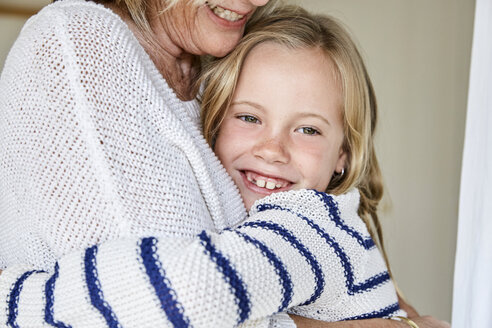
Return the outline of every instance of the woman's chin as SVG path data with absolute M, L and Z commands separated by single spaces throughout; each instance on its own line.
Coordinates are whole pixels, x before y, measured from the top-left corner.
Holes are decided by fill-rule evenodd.
M 238 43 L 240 38 L 239 36 L 239 38 L 231 40 L 224 41 L 223 43 L 212 46 L 210 46 L 207 52 L 208 55 L 211 55 L 218 58 L 221 58 L 225 56 L 233 50 Z

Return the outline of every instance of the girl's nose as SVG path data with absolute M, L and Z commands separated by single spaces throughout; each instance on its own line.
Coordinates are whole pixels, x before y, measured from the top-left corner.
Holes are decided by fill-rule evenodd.
M 289 152 L 287 146 L 280 136 L 279 137 L 271 138 L 261 141 L 256 144 L 253 149 L 253 153 L 256 158 L 259 158 L 270 164 L 285 164 L 289 162 L 290 158 Z

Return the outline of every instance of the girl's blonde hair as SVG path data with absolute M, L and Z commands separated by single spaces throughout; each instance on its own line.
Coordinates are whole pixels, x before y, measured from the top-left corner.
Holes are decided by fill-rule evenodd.
M 345 29 L 335 20 L 327 16 L 311 14 L 298 6 L 283 6 L 276 9 L 267 16 L 262 16 L 251 20 L 248 24 L 243 38 L 235 49 L 224 58 L 211 61 L 205 68 L 200 81 L 204 86 L 200 99 L 202 106 L 202 125 L 206 141 L 213 147 L 220 127 L 232 99 L 243 63 L 249 52 L 258 45 L 265 42 L 272 42 L 291 49 L 308 48 L 320 48 L 334 63 L 337 71 L 336 75 L 343 92 L 344 102 L 343 108 L 344 136 L 343 148 L 347 155 L 345 174 L 332 177 L 326 192 L 337 194 L 342 194 L 355 187 L 359 189 L 361 198 L 359 209 L 359 214 L 366 224 L 371 235 L 381 250 L 389 268 L 387 257 L 384 247 L 382 231 L 377 212 L 377 208 L 383 194 L 382 178 L 374 147 L 373 140 L 377 119 L 377 104 L 372 84 L 358 49 Z

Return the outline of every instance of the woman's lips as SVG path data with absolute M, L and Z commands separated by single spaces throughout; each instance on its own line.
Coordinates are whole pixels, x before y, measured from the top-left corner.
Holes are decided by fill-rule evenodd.
M 233 22 L 237 21 L 241 19 L 247 15 L 245 14 L 241 14 L 225 8 L 219 6 L 212 3 L 208 1 L 205 1 L 206 5 L 211 9 L 213 13 L 223 19 Z
M 223 26 L 228 27 L 236 28 L 241 27 L 246 23 L 249 13 L 239 13 L 219 6 L 208 1 L 206 1 L 205 4 L 208 9 L 210 14 L 214 19 L 218 23 Z

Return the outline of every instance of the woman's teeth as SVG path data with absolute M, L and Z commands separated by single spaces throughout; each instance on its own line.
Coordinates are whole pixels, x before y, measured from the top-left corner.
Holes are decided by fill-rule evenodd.
M 243 18 L 244 16 L 245 15 L 240 15 L 236 13 L 218 6 L 210 3 L 206 1 L 207 6 L 213 11 L 213 13 L 223 19 L 233 22 L 237 21 Z

